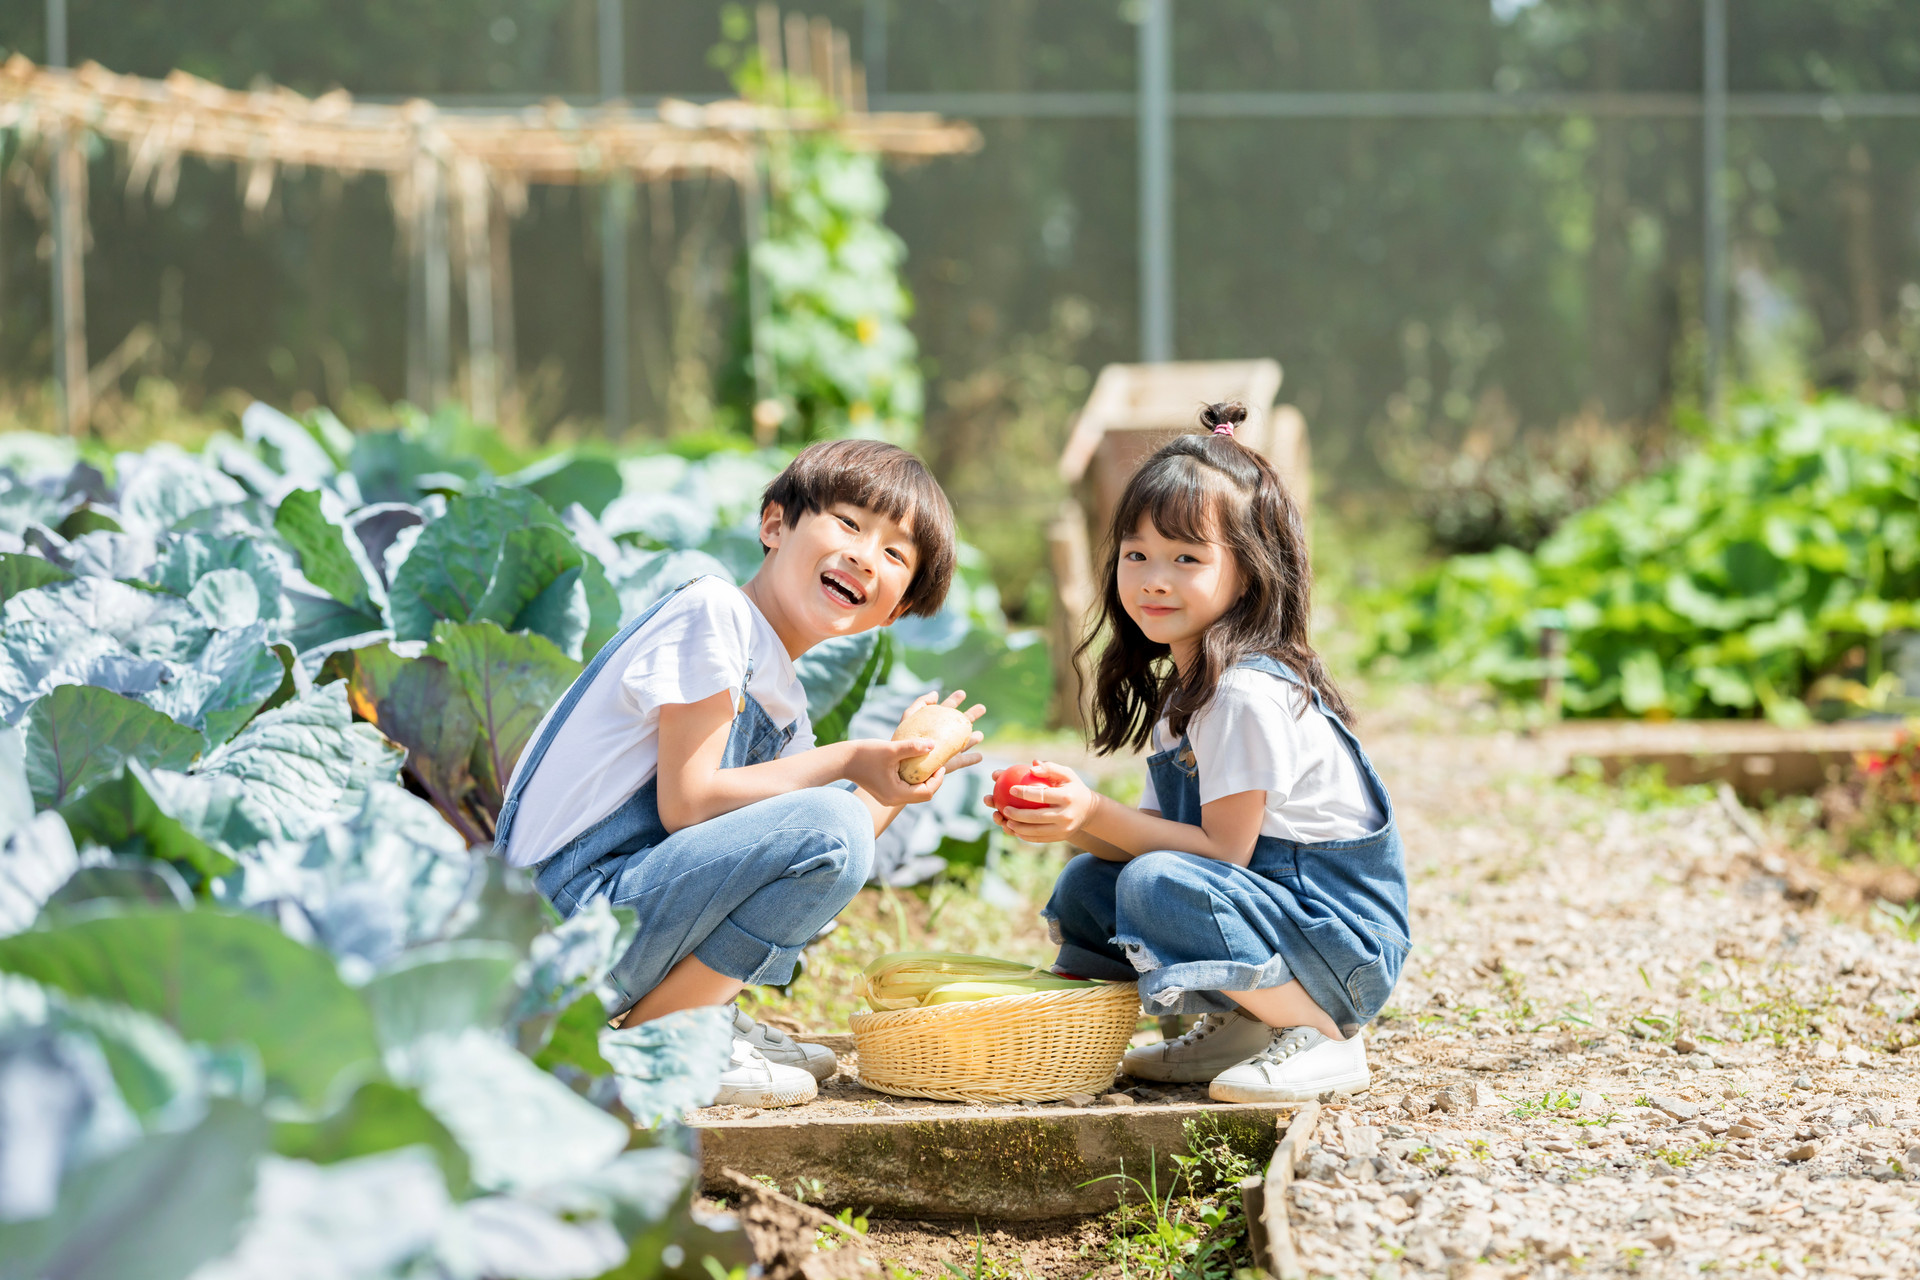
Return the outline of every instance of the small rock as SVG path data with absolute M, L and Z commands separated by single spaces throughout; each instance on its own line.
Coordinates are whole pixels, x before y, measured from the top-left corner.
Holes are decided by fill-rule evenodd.
M 1717 1137 L 1730 1131 L 1731 1126 L 1724 1122 L 1713 1118 L 1704 1118 L 1699 1121 L 1699 1129 L 1711 1137 Z
M 1840 1060 L 1849 1065 L 1857 1067 L 1866 1065 L 1872 1061 L 1871 1053 L 1857 1046 L 1851 1045 L 1840 1051 Z
M 1822 1060 L 1829 1060 L 1838 1058 L 1840 1051 L 1831 1041 L 1819 1040 L 1813 1048 L 1813 1056 Z
M 735 1118 L 740 1119 L 749 1119 L 754 1118 L 761 1114 L 761 1109 L 749 1107 L 740 1109 L 735 1114 Z
M 1649 1098 L 1650 1104 L 1656 1109 L 1679 1121 L 1691 1121 L 1699 1115 L 1699 1106 L 1668 1095 L 1655 1095 Z
M 1868 1176 L 1878 1181 L 1887 1182 L 1898 1180 L 1904 1175 L 1889 1162 L 1877 1161 L 1868 1166 L 1866 1171 Z
M 1902 1166 L 1911 1171 L 1920 1171 L 1920 1144 L 1908 1148 L 1902 1158 Z
M 1715 1059 L 1709 1054 L 1702 1052 L 1694 1052 L 1680 1059 L 1680 1065 L 1691 1070 L 1713 1070 L 1716 1065 Z
M 1561 1054 L 1572 1054 L 1580 1052 L 1582 1047 L 1578 1038 L 1569 1033 L 1562 1035 L 1553 1041 L 1550 1047 L 1553 1052 Z
M 1077 1108 L 1089 1107 L 1095 1104 L 1096 1100 L 1095 1096 L 1087 1093 L 1075 1093 L 1069 1095 L 1064 1101 L 1066 1105 Z
M 1116 1091 L 1107 1094 L 1098 1099 L 1099 1105 L 1114 1106 L 1121 1106 L 1132 1105 L 1134 1101 L 1133 1097 L 1127 1093 Z
M 872 1115 L 885 1116 L 899 1114 L 899 1108 L 885 1102 L 881 1102 L 874 1105 L 872 1109 Z
M 1754 1137 L 1757 1133 L 1756 1129 L 1745 1124 L 1737 1123 L 1728 1127 L 1725 1132 L 1725 1136 L 1732 1141 Z
M 1454 1087 L 1463 1090 L 1470 1105 L 1476 1107 L 1491 1106 L 1497 1099 L 1491 1088 L 1480 1082 L 1473 1082 Z
M 1817 1143 L 1809 1141 L 1795 1146 L 1787 1151 L 1784 1158 L 1793 1162 L 1803 1162 L 1811 1160 L 1817 1156 L 1819 1151 Z
M 1654 1222 L 1648 1230 L 1645 1238 L 1656 1247 L 1670 1252 L 1679 1246 L 1679 1238 L 1672 1223 L 1664 1222 Z
M 1402 1096 L 1398 1104 L 1399 1108 L 1411 1118 L 1423 1117 L 1433 1110 L 1433 1102 L 1424 1097 L 1409 1093 Z
M 1870 1124 L 1877 1126 L 1886 1126 L 1893 1117 L 1893 1109 L 1885 1103 L 1870 1103 L 1863 1109 L 1863 1115 Z
M 1162 1100 L 1162 1094 L 1156 1091 L 1141 1087 L 1136 1087 L 1131 1092 L 1135 1101 L 1141 1103 L 1155 1103 Z
M 1497 1072 L 1505 1069 L 1507 1063 L 1504 1059 L 1488 1054 L 1478 1054 L 1469 1057 L 1464 1065 L 1466 1070 L 1481 1072 Z
M 1686 1055 L 1695 1052 L 1698 1047 L 1698 1042 L 1691 1036 L 1685 1033 L 1679 1033 L 1672 1044 L 1677 1055 Z
M 1795 1078 L 1792 1083 L 1793 1088 L 1799 1090 L 1805 1090 L 1809 1091 L 1813 1089 L 1814 1085 L 1809 1075 L 1802 1073 Z
M 1450 1087 L 1439 1090 L 1434 1096 L 1431 1104 L 1434 1109 L 1449 1113 L 1467 1110 L 1470 1105 L 1463 1091 Z

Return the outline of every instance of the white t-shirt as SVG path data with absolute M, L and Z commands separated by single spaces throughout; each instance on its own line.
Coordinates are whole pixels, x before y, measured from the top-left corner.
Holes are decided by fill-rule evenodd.
M 1194 753 L 1202 804 L 1246 791 L 1265 790 L 1267 807 L 1260 834 L 1303 843 L 1357 838 L 1382 828 L 1386 819 L 1373 800 L 1354 756 L 1330 720 L 1311 704 L 1298 718 L 1299 688 L 1279 677 L 1247 668 L 1234 668 L 1222 678 L 1210 703 L 1188 723 L 1187 738 Z M 1154 727 L 1151 750 L 1156 753 L 1178 743 L 1164 717 Z M 1139 806 L 1145 811 L 1161 808 L 1150 774 Z
M 657 772 L 660 710 L 663 706 L 697 703 L 723 690 L 739 691 L 752 664 L 747 690 L 776 726 L 797 725 L 782 757 L 814 747 L 805 694 L 792 661 L 771 625 L 739 588 L 713 577 L 700 579 L 674 596 L 612 655 L 579 700 L 525 787 L 505 855 L 508 865 L 523 867 L 541 862 L 611 812 L 653 778 Z M 548 709 L 520 761 L 523 766 L 556 708 Z

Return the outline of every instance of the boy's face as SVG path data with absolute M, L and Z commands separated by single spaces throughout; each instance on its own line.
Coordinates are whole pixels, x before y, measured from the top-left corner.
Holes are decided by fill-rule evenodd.
M 904 599 L 919 565 L 910 526 L 876 511 L 840 502 L 788 524 L 778 504 L 771 504 L 762 515 L 761 540 L 771 550 L 758 575 L 766 578 L 789 624 L 818 639 L 853 634 L 890 624 L 904 611 Z

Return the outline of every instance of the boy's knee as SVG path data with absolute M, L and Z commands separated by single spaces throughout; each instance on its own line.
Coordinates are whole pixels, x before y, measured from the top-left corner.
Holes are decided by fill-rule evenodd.
M 871 872 L 875 841 L 872 813 L 853 791 L 823 786 L 803 791 L 803 823 L 824 837 L 824 847 L 819 852 L 844 874 L 863 883 Z

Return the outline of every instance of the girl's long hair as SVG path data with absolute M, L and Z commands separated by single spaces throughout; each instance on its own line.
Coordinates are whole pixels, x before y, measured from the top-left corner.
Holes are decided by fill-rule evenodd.
M 1273 466 L 1255 450 L 1211 429 L 1243 423 L 1247 407 L 1236 402 L 1208 405 L 1200 414 L 1200 424 L 1211 433 L 1180 436 L 1159 448 L 1127 482 L 1103 547 L 1103 584 L 1097 622 L 1075 652 L 1076 662 L 1098 653 L 1092 701 L 1092 745 L 1100 755 L 1147 745 L 1155 719 L 1164 711 L 1176 738 L 1212 697 L 1223 674 L 1248 657 L 1262 653 L 1281 661 L 1319 693 L 1333 713 L 1350 723 L 1350 710 L 1309 642 L 1311 576 L 1305 535 L 1297 508 Z M 1116 578 L 1120 543 L 1148 518 L 1163 536 L 1181 541 L 1221 543 L 1232 553 L 1241 574 L 1242 596 L 1202 635 L 1193 668 L 1182 675 L 1171 659 L 1169 646 L 1151 642 L 1125 612 Z M 1303 715 L 1309 702 L 1303 694 L 1295 712 Z

